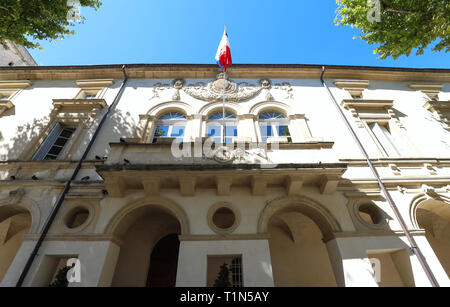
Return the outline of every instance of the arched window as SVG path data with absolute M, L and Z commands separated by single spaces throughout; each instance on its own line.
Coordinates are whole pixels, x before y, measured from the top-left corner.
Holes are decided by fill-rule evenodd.
M 271 137 L 287 137 L 289 143 L 291 141 L 290 132 L 288 127 L 289 121 L 286 116 L 276 111 L 264 111 L 259 116 L 259 123 L 262 141 L 263 142 L 267 142 L 267 139 Z
M 237 137 L 237 121 L 235 115 L 227 111 L 225 113 L 225 118 L 223 112 L 223 111 L 218 111 L 210 114 L 208 118 L 207 127 L 207 137 L 214 137 L 216 143 L 233 143 L 233 137 Z M 224 131 L 223 126 L 225 122 L 225 137 L 223 134 Z
M 154 144 L 158 139 L 163 138 L 176 138 L 179 143 L 183 142 L 184 135 L 186 123 L 186 117 L 184 114 L 177 112 L 168 112 L 159 117 L 156 123 L 154 131 L 153 140 Z

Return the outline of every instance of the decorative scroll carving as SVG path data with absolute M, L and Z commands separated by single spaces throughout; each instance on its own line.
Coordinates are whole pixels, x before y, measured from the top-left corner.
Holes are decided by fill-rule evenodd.
M 224 90 L 225 88 L 225 99 L 229 102 L 242 102 L 257 96 L 258 95 L 264 92 L 265 100 L 270 101 L 275 100 L 270 91 L 272 87 L 272 82 L 268 79 L 262 79 L 258 81 L 258 84 L 251 84 L 247 82 L 234 82 L 227 77 L 224 81 L 223 74 L 218 74 L 216 79 L 208 83 L 202 82 L 197 82 L 193 84 L 186 85 L 186 81 L 183 79 L 176 79 L 172 81 L 172 84 L 168 84 L 159 82 L 153 85 L 153 96 L 149 99 L 160 98 L 160 92 L 170 89 L 176 89 L 171 99 L 175 101 L 180 101 L 180 90 L 183 90 L 187 94 L 194 98 L 208 102 L 219 102 L 223 100 Z M 287 94 L 286 99 L 293 99 L 292 88 L 291 84 L 287 82 L 283 82 L 275 85 L 274 89 L 283 91 Z
M 159 93 L 159 92 L 167 89 L 171 89 L 171 85 L 167 84 L 164 84 L 159 82 L 155 84 L 154 83 L 153 90 L 153 96 L 149 99 L 151 100 L 155 98 L 160 98 Z
M 427 197 L 427 198 L 432 199 L 439 200 L 440 198 L 439 194 L 437 193 L 435 188 L 427 185 L 423 184 L 421 188 L 423 192 Z
M 230 148 L 226 146 L 222 146 L 214 151 L 212 159 L 217 162 L 226 164 L 227 163 L 253 163 L 274 164 L 267 155 L 267 151 L 263 148 L 257 148 L 253 150 L 246 150 L 242 148 Z
M 280 83 L 275 84 L 275 87 L 273 88 L 278 89 L 284 91 L 288 94 L 287 95 L 285 99 L 293 99 L 293 95 L 292 92 L 293 90 L 290 83 L 286 82 L 284 82 L 280 84 Z
M 193 84 L 189 84 L 187 87 L 183 88 L 184 92 L 193 97 L 200 100 L 210 102 L 218 102 L 222 101 L 224 89 L 225 89 L 225 99 L 229 102 L 239 102 L 247 100 L 256 96 L 261 93 L 264 88 L 261 81 L 259 86 L 245 82 L 237 83 L 229 80 L 228 77 L 224 81 L 223 74 L 219 74 L 215 80 L 206 84 L 204 82 L 200 82 Z M 267 79 L 265 82 L 270 83 Z

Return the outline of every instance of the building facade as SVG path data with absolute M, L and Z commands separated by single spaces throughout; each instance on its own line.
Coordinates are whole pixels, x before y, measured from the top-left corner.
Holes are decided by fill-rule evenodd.
M 11 67 L 18 66 L 37 66 L 35 61 L 26 48 L 8 40 L 4 41 L 5 47 L 0 43 L 0 66 L 7 66 Z
M 48 286 L 69 258 L 79 270 L 71 286 L 212 286 L 225 262 L 230 270 L 230 283 L 235 286 L 432 286 L 432 279 L 441 286 L 450 286 L 450 70 L 328 66 L 323 76 L 333 96 L 321 83 L 322 66 L 310 65 L 234 65 L 225 78 L 213 65 L 127 65 L 124 71 L 120 65 L 103 66 L 25 67 L 0 67 L 0 286 L 16 286 L 22 274 L 24 286 Z M 392 208 L 342 117 L 341 112 L 356 133 L 394 203 Z M 424 268 L 406 235 L 413 237 L 428 269 Z M 25 274 L 24 270 L 39 239 L 43 241 Z M 50 226 L 48 233 L 42 237 L 46 225 Z M 332 97 L 340 104 L 337 109 Z

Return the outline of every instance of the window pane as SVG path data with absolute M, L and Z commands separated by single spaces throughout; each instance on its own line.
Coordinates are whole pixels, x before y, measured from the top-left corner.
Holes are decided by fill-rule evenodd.
M 221 132 L 221 126 L 208 126 L 207 129 L 207 133 L 208 137 L 215 136 L 216 136 L 220 137 L 222 133 Z
M 184 136 L 184 132 L 185 128 L 184 126 L 173 126 L 172 131 L 171 137 L 182 137 Z
M 384 151 L 388 156 L 392 156 L 399 155 L 398 151 L 394 145 L 393 141 L 391 140 L 391 136 L 389 131 L 385 125 L 377 123 L 373 123 L 369 125 L 369 126 L 375 136 L 376 139 Z
M 66 144 L 67 140 L 67 138 L 58 138 L 55 143 L 54 145 L 62 147 Z
M 226 126 L 225 129 L 225 135 L 228 136 L 235 136 L 236 138 L 237 134 L 237 127 L 235 126 Z
M 262 120 L 283 119 L 287 118 L 282 114 L 278 112 L 274 111 L 267 111 L 269 112 L 264 112 L 260 114 L 259 119 Z
M 169 126 L 157 126 L 155 132 L 154 137 L 167 137 L 168 135 Z
M 44 160 L 56 160 L 62 151 L 65 145 L 66 145 L 76 129 L 77 128 L 69 127 L 64 127 L 66 128 L 61 128 L 62 130 L 56 140 L 55 140 L 47 154 L 45 155 Z
M 278 126 L 277 129 L 278 135 L 281 136 L 290 136 L 290 134 L 288 126 Z
M 177 112 L 170 112 L 165 114 L 164 114 L 157 119 L 160 120 L 185 120 L 186 118 L 186 116 L 181 113 Z
M 66 138 L 70 138 L 73 133 L 75 129 L 71 128 L 64 128 L 62 132 L 61 133 L 60 137 Z
M 273 135 L 273 133 L 272 126 L 265 125 L 261 125 L 260 128 L 262 140 L 262 142 L 266 142 L 268 137 L 274 136 Z
M 224 118 L 223 113 L 223 111 L 218 111 L 220 112 L 216 112 L 212 113 L 209 117 L 209 120 L 215 120 L 222 119 Z M 236 116 L 233 114 L 227 111 L 225 113 L 225 119 L 236 119 Z

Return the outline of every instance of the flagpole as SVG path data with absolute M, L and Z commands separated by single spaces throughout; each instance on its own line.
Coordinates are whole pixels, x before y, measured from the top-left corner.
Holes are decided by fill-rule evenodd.
M 225 103 L 226 97 L 225 99 L 226 87 L 226 72 L 224 69 L 223 80 L 223 128 L 222 141 L 225 145 L 225 135 L 226 131 L 225 124 L 225 113 L 226 115 L 225 108 Z
M 223 79 L 223 134 L 222 141 L 224 145 L 226 142 L 225 135 L 226 131 L 225 124 L 225 113 L 226 115 L 225 108 L 225 104 L 226 100 L 225 96 L 226 90 L 226 63 L 225 65 Z M 224 33 L 226 33 L 226 25 L 224 25 Z

